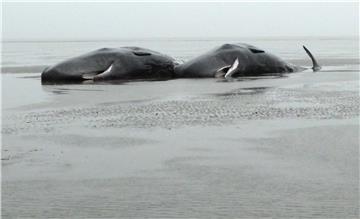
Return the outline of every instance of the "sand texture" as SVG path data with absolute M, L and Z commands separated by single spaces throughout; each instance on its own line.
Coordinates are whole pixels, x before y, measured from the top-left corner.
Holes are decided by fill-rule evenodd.
M 359 197 L 359 99 L 358 69 L 330 70 L 325 69 L 320 73 L 305 72 L 281 77 L 271 76 L 258 79 L 250 78 L 228 82 L 216 79 L 153 81 L 106 84 L 40 85 L 39 74 L 3 74 L 4 89 L 2 123 L 2 218 L 29 217 L 41 218 L 52 217 L 75 218 L 101 217 L 204 218 L 257 218 L 262 217 L 283 218 L 358 218 Z M 16 90 L 12 84 L 22 85 L 23 90 Z

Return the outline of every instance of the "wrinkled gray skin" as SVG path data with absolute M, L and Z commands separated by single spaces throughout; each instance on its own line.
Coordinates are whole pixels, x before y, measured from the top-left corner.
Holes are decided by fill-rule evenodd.
M 170 78 L 174 77 L 174 59 L 158 52 L 143 48 L 137 47 L 123 47 L 119 48 L 104 48 L 73 58 L 69 59 L 47 68 L 43 71 L 41 76 L 42 82 L 69 82 L 89 80 L 135 79 L 147 79 Z
M 240 44 L 225 44 L 178 66 L 176 66 L 175 71 L 176 76 L 181 78 L 202 77 L 223 77 L 227 71 L 237 58 L 239 61 L 239 65 L 232 77 L 247 76 L 257 76 L 268 73 L 283 73 L 303 71 L 305 68 L 293 65 L 282 60 L 274 55 L 248 44 L 238 43 Z M 224 68 L 223 70 L 219 71 L 220 68 Z

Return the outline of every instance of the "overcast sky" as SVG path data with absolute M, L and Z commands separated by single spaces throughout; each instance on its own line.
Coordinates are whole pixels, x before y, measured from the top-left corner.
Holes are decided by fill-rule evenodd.
M 259 36 L 263 37 L 290 36 L 357 36 L 359 31 L 359 18 L 358 3 L 272 3 L 148 3 L 139 3 L 3 3 L 3 40 L 36 39 L 101 39 L 167 37 L 246 37 Z

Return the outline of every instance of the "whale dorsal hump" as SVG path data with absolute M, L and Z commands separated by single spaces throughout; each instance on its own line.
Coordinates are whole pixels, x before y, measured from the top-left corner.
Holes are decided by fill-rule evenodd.
M 253 53 L 264 53 L 265 51 L 255 48 L 249 48 L 249 50 Z
M 134 54 L 138 56 L 150 56 L 151 54 L 152 53 L 141 51 L 133 51 L 133 55 Z

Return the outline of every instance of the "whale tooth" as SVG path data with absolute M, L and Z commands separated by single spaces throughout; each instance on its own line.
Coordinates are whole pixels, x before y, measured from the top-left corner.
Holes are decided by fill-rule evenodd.
M 239 61 L 237 57 L 236 59 L 227 72 L 224 77 L 226 78 L 224 79 L 228 79 L 232 77 L 231 76 L 235 73 L 237 68 L 238 68 L 239 64 Z

